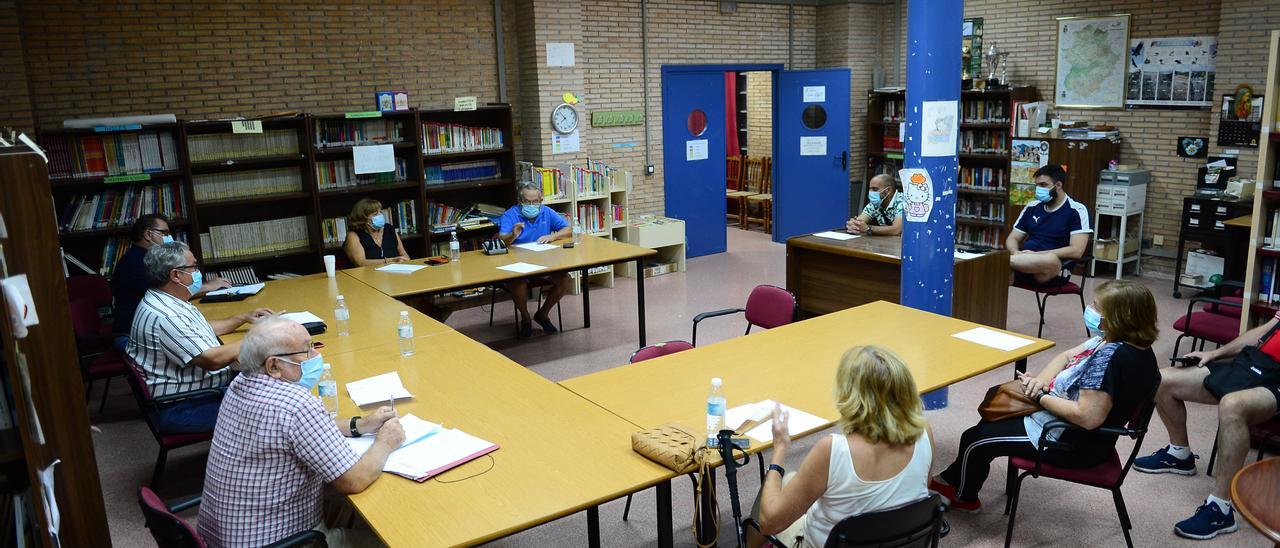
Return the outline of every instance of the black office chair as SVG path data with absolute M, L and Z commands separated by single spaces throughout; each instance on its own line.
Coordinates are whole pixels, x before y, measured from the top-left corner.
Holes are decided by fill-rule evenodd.
M 824 546 L 828 548 L 852 548 L 857 547 L 896 548 L 937 547 L 944 529 L 943 508 L 940 495 L 932 493 L 927 497 L 895 509 L 863 514 L 846 518 L 835 525 Z M 759 530 L 759 524 L 749 518 L 743 521 L 744 526 Z M 787 548 L 785 544 L 772 537 L 767 537 L 772 544 L 780 548 Z

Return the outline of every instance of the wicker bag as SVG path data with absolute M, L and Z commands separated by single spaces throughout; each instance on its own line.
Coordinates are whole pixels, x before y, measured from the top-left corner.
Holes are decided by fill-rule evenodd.
M 633 450 L 645 457 L 674 471 L 681 473 L 687 473 L 697 469 L 698 465 L 696 456 L 701 448 L 705 447 L 705 439 L 684 426 L 674 423 L 666 423 L 657 427 L 632 433 Z

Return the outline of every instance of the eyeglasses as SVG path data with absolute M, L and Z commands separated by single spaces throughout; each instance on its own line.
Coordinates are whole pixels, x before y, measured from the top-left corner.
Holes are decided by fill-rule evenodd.
M 163 235 L 170 235 L 172 234 L 170 229 L 149 228 L 148 230 L 159 233 Z
M 520 198 L 519 203 L 521 205 L 532 205 L 539 206 L 543 204 L 541 199 L 534 201 L 528 201 Z
M 287 357 L 294 356 L 301 354 L 306 354 L 308 358 L 312 357 L 315 350 L 308 345 L 310 347 L 305 350 L 288 353 L 278 354 L 273 354 L 268 356 L 270 357 L 283 358 Z
M 200 263 L 194 263 L 190 265 L 184 265 L 173 267 L 177 270 L 196 269 L 200 268 Z

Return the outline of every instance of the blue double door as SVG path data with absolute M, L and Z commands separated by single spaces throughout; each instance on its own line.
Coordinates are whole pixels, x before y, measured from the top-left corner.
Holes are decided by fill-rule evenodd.
M 773 151 L 750 151 L 753 156 L 772 156 L 773 240 L 780 243 L 795 235 L 841 227 L 848 217 L 849 185 L 850 72 L 847 68 L 797 71 L 773 70 Z M 724 77 L 725 70 L 752 70 L 738 67 L 696 66 L 663 66 L 663 130 L 665 214 L 686 221 L 687 256 L 693 257 L 725 251 L 726 111 Z

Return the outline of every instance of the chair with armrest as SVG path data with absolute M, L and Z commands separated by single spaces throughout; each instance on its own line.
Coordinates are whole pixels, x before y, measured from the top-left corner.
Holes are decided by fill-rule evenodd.
M 125 365 L 118 352 L 110 342 L 112 335 L 102 323 L 97 306 L 89 299 L 76 299 L 69 302 L 69 309 L 80 357 L 82 376 L 86 382 L 85 395 L 87 400 L 95 380 L 106 379 L 100 404 L 99 413 L 104 409 L 111 381 L 114 377 L 126 374 Z
M 159 548 L 204 548 L 206 544 L 195 528 L 176 514 L 196 507 L 201 503 L 202 497 L 198 495 L 179 499 L 171 503 L 166 503 L 150 488 L 144 486 L 138 488 L 138 502 L 144 517 L 144 525 L 151 533 Z M 315 530 L 308 530 L 296 533 L 266 546 L 273 548 L 287 548 L 301 546 L 327 546 L 325 534 Z
M 1091 241 L 1086 243 L 1085 254 L 1079 259 L 1072 259 L 1062 260 L 1060 275 L 1056 278 L 1043 283 L 1036 282 L 1032 276 L 1018 272 L 1014 273 L 1014 287 L 1030 291 L 1035 294 L 1039 317 L 1037 337 L 1041 337 L 1045 323 L 1045 312 L 1047 305 L 1047 300 L 1051 297 L 1061 295 L 1075 295 L 1079 298 L 1082 314 L 1086 306 L 1083 296 L 1085 281 L 1084 269 L 1082 267 L 1078 282 L 1073 279 L 1074 275 L 1073 271 L 1077 265 L 1087 265 L 1093 259 L 1093 247 Z M 1086 326 L 1085 336 L 1090 337 Z
M 1152 415 L 1155 409 L 1154 389 L 1136 409 L 1125 427 L 1101 427 L 1093 431 L 1132 438 L 1135 443 L 1126 461 L 1121 463 L 1118 452 L 1113 449 L 1111 458 L 1100 464 L 1086 468 L 1066 468 L 1044 463 L 1044 455 L 1047 450 L 1069 451 L 1074 448 L 1070 444 L 1047 439 L 1052 431 L 1087 431 L 1080 427 L 1062 420 L 1055 420 L 1046 424 L 1042 431 L 1035 460 L 1011 456 L 1009 465 L 1024 472 L 1013 477 L 1009 487 L 1008 511 L 1009 519 L 1005 543 L 1006 548 L 1010 547 L 1020 495 L 1021 482 L 1028 475 L 1038 478 L 1042 476 L 1105 489 L 1111 491 L 1127 545 L 1132 548 L 1133 544 L 1130 532 L 1132 525 L 1122 495 L 1121 486 L 1140 450 Z
M 213 434 L 212 430 L 203 432 L 185 433 L 172 433 L 162 432 L 158 426 L 158 411 L 164 407 L 189 399 L 222 394 L 220 390 L 208 388 L 164 396 L 153 397 L 139 366 L 128 355 L 124 355 L 126 377 L 145 422 L 159 446 L 159 452 L 153 472 L 151 486 L 158 486 L 166 463 L 168 450 L 187 446 L 210 440 Z
M 874 512 L 844 518 L 834 526 L 825 543 L 825 548 L 880 547 L 906 548 L 911 547 L 937 547 L 944 530 L 943 507 L 940 495 L 932 493 L 926 497 L 915 502 L 893 509 Z M 759 523 L 748 517 L 742 524 L 759 532 Z M 766 536 L 770 543 L 779 548 L 787 548 L 784 542 L 770 536 Z
M 1206 342 L 1213 342 L 1220 346 L 1229 343 L 1239 335 L 1241 304 L 1236 293 L 1243 291 L 1243 283 L 1235 281 L 1224 281 L 1219 284 L 1202 290 L 1189 300 L 1186 314 L 1174 321 L 1173 328 L 1181 333 L 1175 341 L 1172 357 L 1178 357 L 1181 342 L 1185 338 L 1191 337 L 1191 350 L 1203 350 Z M 1201 310 L 1196 310 L 1197 303 L 1201 305 Z
M 664 356 L 692 349 L 694 346 L 687 342 L 678 340 L 673 340 L 646 346 L 639 349 L 630 356 L 629 363 L 634 364 L 639 362 Z M 622 521 L 627 521 L 629 517 L 629 512 L 632 501 L 632 495 L 628 494 L 626 500 Z M 696 489 L 697 482 L 695 478 L 694 483 Z M 696 477 L 692 474 L 688 474 L 692 478 Z
M 770 329 L 791 323 L 796 319 L 798 304 L 793 294 L 787 290 L 773 285 L 759 285 L 754 288 L 748 298 L 745 308 L 732 308 L 700 313 L 693 318 L 692 346 L 696 346 L 698 325 L 701 321 L 711 318 L 744 312 L 748 325 L 744 334 L 748 334 L 753 326 L 759 326 L 765 329 Z

